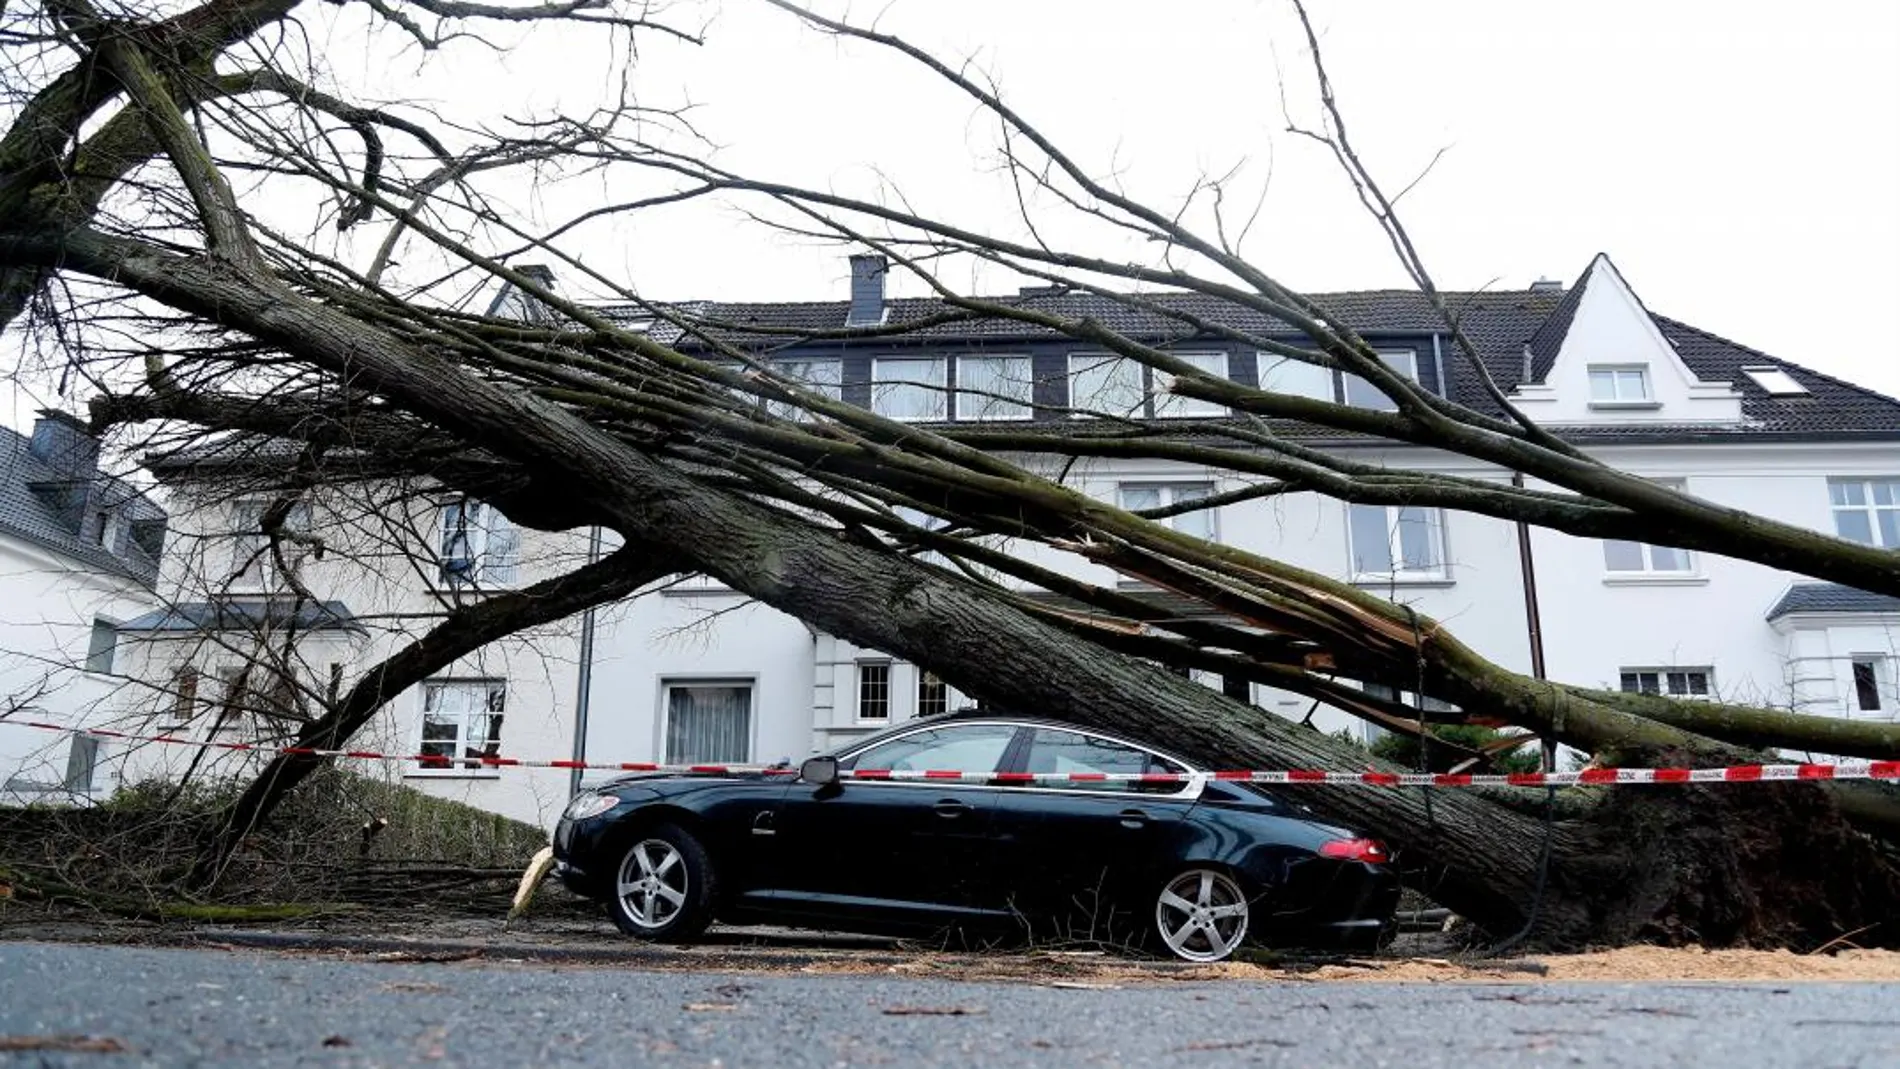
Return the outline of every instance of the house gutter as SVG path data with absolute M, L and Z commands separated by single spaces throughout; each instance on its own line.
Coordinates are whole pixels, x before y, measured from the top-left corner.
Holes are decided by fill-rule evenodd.
M 1525 604 L 1527 633 L 1533 678 L 1540 680 L 1547 678 L 1540 609 L 1535 576 L 1535 568 L 1528 523 L 1521 520 L 1516 522 L 1520 569 Z M 1544 770 L 1555 770 L 1556 741 L 1545 737 L 1542 743 Z M 1514 488 L 1523 489 L 1526 484 L 1522 472 L 1513 471 L 1511 482 Z
M 573 735 L 572 756 L 577 766 L 570 771 L 570 800 L 581 792 L 583 770 L 580 766 L 586 759 L 591 690 L 592 663 L 594 656 L 597 607 L 589 606 L 582 614 L 580 642 L 578 657 L 577 688 Z M 602 528 L 596 524 L 590 528 L 587 560 L 589 565 L 596 563 L 600 558 L 602 543 Z

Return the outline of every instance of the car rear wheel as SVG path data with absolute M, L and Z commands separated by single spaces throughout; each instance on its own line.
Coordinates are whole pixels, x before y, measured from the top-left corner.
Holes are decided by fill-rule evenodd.
M 1213 869 L 1197 868 L 1183 872 L 1163 886 L 1155 906 L 1156 934 L 1171 953 L 1182 959 L 1201 963 L 1225 960 L 1244 942 L 1249 922 L 1249 904 L 1240 886 L 1229 875 Z
M 628 847 L 617 870 L 614 893 L 608 907 L 616 926 L 624 933 L 639 939 L 669 942 L 688 942 L 703 932 L 712 919 L 716 877 L 711 860 L 697 838 L 683 828 L 668 824 L 649 829 Z

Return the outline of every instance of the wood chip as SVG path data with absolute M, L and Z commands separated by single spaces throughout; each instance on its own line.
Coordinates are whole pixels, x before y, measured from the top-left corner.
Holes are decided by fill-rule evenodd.
M 37 1051 L 100 1053 L 123 1053 L 128 1049 L 122 1041 L 111 1037 L 72 1035 L 18 1035 L 14 1036 L 0 1036 L 0 1052 Z
M 1119 990 L 1121 985 L 1110 983 L 1061 980 L 1049 982 L 1046 986 L 1059 989 L 1086 990 Z
M 328 1048 L 332 1048 L 349 1047 L 353 1045 L 352 1041 L 346 1037 L 339 1035 L 332 1035 L 325 1038 L 321 1041 L 321 1046 Z
M 882 1009 L 883 1015 L 904 1016 L 961 1016 L 980 1015 L 986 1012 L 980 1007 L 946 1006 L 938 1007 L 924 1006 L 896 1006 Z
M 735 1003 L 703 1002 L 686 1003 L 683 1008 L 686 1012 L 728 1012 L 737 1010 L 739 1006 Z

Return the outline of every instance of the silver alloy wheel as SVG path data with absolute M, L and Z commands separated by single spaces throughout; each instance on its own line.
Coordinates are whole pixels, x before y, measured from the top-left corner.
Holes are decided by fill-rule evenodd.
M 1242 944 L 1246 934 L 1249 917 L 1248 903 L 1239 886 L 1225 874 L 1210 869 L 1194 869 L 1177 876 L 1161 892 L 1156 905 L 1157 930 L 1171 951 L 1185 960 L 1207 962 L 1223 960 Z
M 649 839 L 637 843 L 628 852 L 618 873 L 618 895 L 627 916 L 636 926 L 648 929 L 659 929 L 676 919 L 686 903 L 688 887 L 687 867 L 680 852 L 673 844 L 661 839 Z

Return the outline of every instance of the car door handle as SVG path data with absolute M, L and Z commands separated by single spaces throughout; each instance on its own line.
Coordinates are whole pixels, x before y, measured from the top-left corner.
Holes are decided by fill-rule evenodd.
M 934 809 L 938 816 L 948 819 L 959 817 L 971 811 L 972 807 L 961 801 L 954 799 L 943 799 L 935 804 Z
M 1120 822 L 1123 827 L 1133 829 L 1138 829 L 1145 826 L 1149 818 L 1147 813 L 1140 809 L 1133 808 L 1120 811 Z

